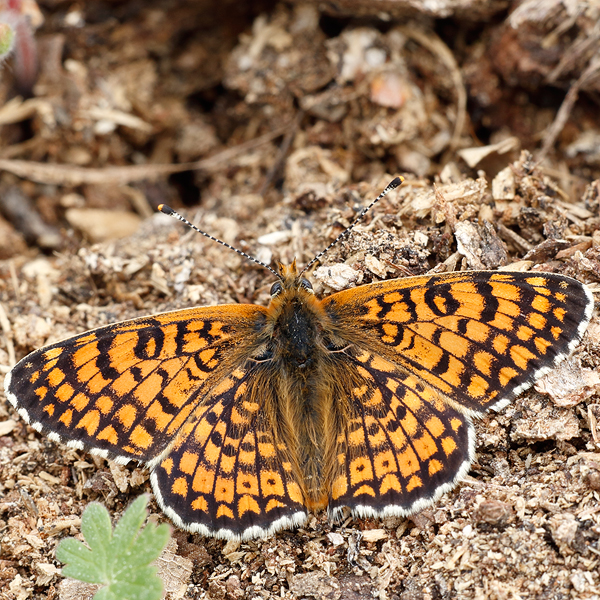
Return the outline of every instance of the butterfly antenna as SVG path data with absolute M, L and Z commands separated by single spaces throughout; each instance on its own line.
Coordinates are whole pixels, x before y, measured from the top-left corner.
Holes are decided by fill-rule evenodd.
M 256 258 L 203 231 L 198 228 L 184 217 L 165 204 L 160 204 L 157 209 L 164 214 L 176 218 L 197 232 L 211 240 L 233 251 L 247 259 L 267 269 L 279 279 L 283 279 L 281 275 L 268 265 L 262 262 Z
M 369 205 L 365 207 L 348 227 L 332 242 L 323 250 L 312 259 L 302 271 L 300 275 L 307 271 L 329 251 L 334 246 L 343 239 L 349 235 L 352 230 L 363 218 L 366 214 L 373 206 L 390 192 L 398 187 L 403 183 L 404 179 L 402 176 L 397 177 L 388 184 L 379 196 L 372 201 Z

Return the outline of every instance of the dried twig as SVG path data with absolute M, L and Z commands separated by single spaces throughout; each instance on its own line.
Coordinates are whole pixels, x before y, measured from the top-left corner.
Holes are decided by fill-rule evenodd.
M 11 326 L 3 306 L 0 302 L 0 326 L 4 333 L 6 341 L 6 348 L 8 355 L 9 365 L 12 367 L 16 362 L 16 358 L 12 336 Z
M 27 242 L 48 249 L 56 249 L 61 245 L 62 241 L 59 231 L 53 226 L 48 224 L 43 220 L 30 198 L 23 193 L 19 187 L 15 186 L 11 186 L 3 189 L 0 199 L 0 212 L 14 225 L 16 229 L 22 232 Z
M 456 91 L 456 102 L 457 106 L 454 130 L 452 137 L 449 143 L 449 149 L 452 150 L 457 147 L 465 124 L 467 112 L 467 95 L 461 72 L 452 52 L 444 42 L 434 33 L 430 31 L 425 32 L 415 27 L 402 27 L 401 30 L 403 34 L 426 48 L 435 55 L 439 57 L 449 70 L 454 87 Z
M 542 148 L 536 158 L 539 163 L 544 159 L 555 142 L 558 136 L 564 127 L 570 115 L 574 105 L 577 100 L 580 89 L 586 85 L 600 74 L 600 56 L 595 56 L 590 62 L 588 66 L 576 82 L 571 87 L 567 93 L 563 102 L 557 113 L 553 123 L 547 130 Z
M 288 153 L 305 113 L 303 110 L 300 110 L 285 135 L 281 144 L 275 161 L 267 173 L 263 184 L 258 192 L 260 196 L 264 195 L 266 191 L 282 166 Z
M 192 170 L 210 170 L 230 160 L 236 156 L 260 146 L 287 132 L 291 125 L 286 125 L 252 140 L 227 149 L 211 157 L 193 162 L 177 164 L 153 164 L 98 168 L 88 168 L 69 165 L 50 164 L 31 161 L 0 159 L 0 170 L 6 170 L 20 177 L 45 184 L 75 186 L 85 184 L 102 184 L 125 185 L 134 181 L 147 180 L 152 180 L 162 176 Z

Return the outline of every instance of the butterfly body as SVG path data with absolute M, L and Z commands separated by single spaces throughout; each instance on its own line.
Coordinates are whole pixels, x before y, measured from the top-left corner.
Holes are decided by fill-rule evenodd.
M 259 537 L 303 523 L 309 512 L 327 507 L 334 518 L 346 507 L 359 516 L 408 515 L 432 503 L 465 476 L 474 457 L 475 441 L 471 419 L 489 408 L 500 409 L 574 349 L 592 316 L 593 300 L 588 288 L 571 278 L 547 273 L 467 272 L 420 276 L 365 285 L 318 299 L 294 264 L 280 267 L 269 307 L 242 304 L 186 309 L 113 324 L 37 350 L 15 366 L 4 382 L 7 397 L 31 426 L 57 440 L 124 463 L 133 458 L 148 465 L 157 502 L 178 527 L 230 540 Z
M 264 369 L 265 386 L 272 386 L 273 407 L 269 419 L 276 442 L 292 465 L 295 478 L 302 490 L 302 495 L 308 509 L 314 511 L 327 507 L 331 475 L 331 466 L 326 458 L 332 435 L 331 423 L 337 420 L 335 402 L 332 396 L 331 365 L 335 350 L 332 331 L 333 325 L 322 304 L 315 296 L 310 283 L 299 275 L 294 261 L 290 266 L 279 264 L 281 280 L 274 284 L 270 303 L 258 338 L 264 341 L 256 357 L 248 361 L 258 360 L 257 369 Z M 338 399 L 340 405 L 344 399 Z

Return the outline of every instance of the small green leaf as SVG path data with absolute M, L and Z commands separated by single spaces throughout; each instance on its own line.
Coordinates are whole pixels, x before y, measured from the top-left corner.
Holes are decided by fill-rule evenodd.
M 93 600 L 118 600 L 115 595 L 114 590 L 108 587 L 104 587 L 99 590 L 96 593 Z
M 115 527 L 113 535 L 113 540 L 112 544 L 113 549 L 123 552 L 127 552 L 133 543 L 141 527 L 147 516 L 146 507 L 148 500 L 147 495 L 141 495 L 135 501 L 131 503 L 127 510 Z
M 62 570 L 63 575 L 89 583 L 95 583 L 99 584 L 106 583 L 102 566 L 97 563 L 93 552 L 79 541 L 73 538 L 69 538 L 61 541 L 56 552 L 57 559 L 64 563 L 69 563 Z
M 109 548 L 105 540 L 110 540 L 112 536 L 112 528 L 109 514 L 105 507 L 97 503 L 91 503 L 83 513 L 81 529 L 86 542 L 92 550 L 96 569 L 103 573 L 107 572 L 109 559 L 107 555 Z M 107 578 L 97 583 L 108 583 Z
M 147 514 L 146 507 L 149 498 L 145 495 L 136 499 L 130 506 L 112 531 L 109 515 L 105 508 L 95 503 L 87 507 L 82 518 L 82 532 L 89 548 L 77 540 L 70 538 L 62 541 L 57 550 L 57 558 L 67 564 L 63 569 L 63 575 L 75 578 L 85 582 L 105 584 L 95 595 L 95 600 L 160 600 L 162 593 L 162 581 L 156 574 L 156 567 L 149 564 L 159 556 L 170 536 L 170 527 L 165 524 L 158 526 L 150 524 L 140 531 Z
M 11 53 L 14 47 L 15 33 L 12 27 L 7 23 L 0 23 L 0 60 L 3 59 Z
M 162 593 L 162 581 L 155 575 L 150 579 L 146 579 L 142 584 L 126 583 L 122 582 L 115 584 L 114 589 L 115 598 L 119 599 L 136 600 L 160 600 Z
M 81 529 L 85 539 L 92 550 L 97 551 L 106 551 L 106 541 L 112 539 L 112 528 L 109 514 L 105 507 L 97 503 L 91 503 L 83 513 Z
M 139 565 L 148 564 L 153 561 L 156 560 L 170 539 L 170 527 L 164 523 L 158 526 L 153 524 L 149 524 L 144 528 L 133 544 L 130 554 L 130 564 Z

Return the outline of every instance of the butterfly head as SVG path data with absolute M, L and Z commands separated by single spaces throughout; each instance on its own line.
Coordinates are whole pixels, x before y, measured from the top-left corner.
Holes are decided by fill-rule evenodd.
M 297 297 L 314 297 L 314 292 L 311 283 L 298 272 L 295 258 L 289 266 L 279 262 L 277 262 L 277 269 L 279 280 L 272 285 L 270 293 L 272 302 L 276 301 L 281 302 L 284 298 Z

